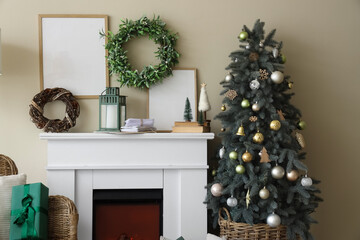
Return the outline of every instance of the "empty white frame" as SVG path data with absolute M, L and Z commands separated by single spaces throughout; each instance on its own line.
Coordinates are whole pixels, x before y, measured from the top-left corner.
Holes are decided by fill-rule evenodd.
M 149 90 L 148 111 L 148 117 L 154 119 L 154 126 L 161 131 L 170 131 L 175 121 L 184 121 L 184 113 L 186 98 L 189 98 L 192 111 L 193 121 L 197 121 L 197 87 L 196 68 L 176 68 L 172 71 L 173 75 L 164 79 L 162 83 L 154 86 L 151 86 Z
M 107 53 L 105 49 L 106 39 L 100 37 L 100 32 L 108 32 L 108 16 L 104 15 L 68 15 L 48 14 L 39 16 L 40 82 L 41 90 L 48 88 L 61 87 L 71 91 L 77 98 L 97 98 L 100 93 L 109 85 L 109 76 L 107 66 L 107 62 L 105 57 Z

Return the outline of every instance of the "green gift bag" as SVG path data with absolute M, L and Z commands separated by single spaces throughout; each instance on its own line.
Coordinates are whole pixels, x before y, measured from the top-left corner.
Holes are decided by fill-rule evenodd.
M 48 188 L 41 183 L 33 183 L 35 184 L 30 184 L 15 186 L 12 189 L 11 215 L 10 232 L 10 240 L 31 239 L 38 239 L 47 240 L 48 216 L 47 218 L 48 210 Z

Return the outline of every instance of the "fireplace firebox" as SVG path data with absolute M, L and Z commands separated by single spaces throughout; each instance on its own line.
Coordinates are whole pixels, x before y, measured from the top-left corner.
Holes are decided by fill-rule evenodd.
M 113 189 L 105 190 L 93 190 L 93 240 L 158 240 L 163 231 L 162 226 L 163 196 L 162 189 Z

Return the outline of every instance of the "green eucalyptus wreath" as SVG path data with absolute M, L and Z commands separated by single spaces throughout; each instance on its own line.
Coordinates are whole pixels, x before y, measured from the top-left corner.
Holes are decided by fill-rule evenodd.
M 154 15 L 153 21 L 144 16 L 138 20 L 134 21 L 127 19 L 120 24 L 118 33 L 114 34 L 110 30 L 106 36 L 105 32 L 100 34 L 104 37 L 107 37 L 108 41 L 105 47 L 108 51 L 108 55 L 107 57 L 110 74 L 118 74 L 118 79 L 121 87 L 123 86 L 143 88 L 148 88 L 152 85 L 162 81 L 165 78 L 172 75 L 172 67 L 178 63 L 178 59 L 180 55 L 174 48 L 178 36 L 165 28 L 165 23 L 161 20 L 159 16 L 156 19 Z M 136 37 L 145 36 L 143 35 L 148 35 L 150 39 L 159 45 L 158 49 L 155 53 L 160 62 L 159 64 L 154 66 L 150 65 L 144 67 L 142 71 L 133 70 L 126 54 L 128 52 L 123 49 L 123 44 Z

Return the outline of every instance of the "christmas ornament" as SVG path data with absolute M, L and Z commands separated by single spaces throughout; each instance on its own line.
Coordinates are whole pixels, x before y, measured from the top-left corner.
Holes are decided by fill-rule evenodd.
M 271 121 L 270 125 L 270 129 L 276 131 L 277 131 L 281 128 L 281 124 L 280 121 L 276 120 L 272 120 L 274 121 Z
M 251 201 L 250 193 L 249 188 L 246 195 L 246 203 L 247 209 Z
M 286 56 L 282 54 L 281 57 L 282 63 L 285 63 L 286 61 Z
M 222 195 L 223 188 L 221 184 L 217 183 L 213 184 L 211 188 L 211 192 L 213 196 L 218 197 Z
M 296 132 L 295 135 L 297 141 L 302 148 L 305 148 L 306 144 L 305 145 L 305 140 L 302 134 L 298 132 Z
M 261 199 L 265 199 L 269 198 L 270 194 L 269 190 L 264 186 L 264 188 L 259 191 L 259 195 Z
M 269 74 L 266 69 L 259 69 L 260 77 L 259 78 L 260 80 L 264 80 L 268 79 Z
M 301 121 L 298 122 L 297 127 L 299 130 L 304 130 L 305 129 L 307 125 L 306 126 L 306 122 L 301 120 Z
M 245 136 L 244 128 L 242 124 L 238 129 L 237 133 L 235 134 L 241 136 Z
M 310 187 L 313 183 L 312 179 L 311 178 L 307 176 L 307 175 L 306 173 L 305 178 L 304 176 L 301 180 L 301 185 L 305 187 Z
M 235 151 L 231 151 L 229 154 L 229 158 L 233 160 L 237 160 L 238 158 L 238 153 Z
M 295 181 L 297 180 L 299 176 L 299 172 L 296 170 L 291 170 L 291 171 L 287 173 L 287 179 L 290 181 Z
M 225 78 L 225 81 L 228 82 L 232 81 L 234 77 L 231 73 L 228 73 Z
M 227 201 L 227 205 L 230 207 L 235 207 L 238 203 L 237 199 L 232 196 L 228 198 Z
M 257 102 L 252 105 L 252 110 L 256 112 L 260 110 L 260 106 Z
M 227 130 L 225 128 L 221 128 L 220 130 L 221 132 L 225 132 Z
M 248 33 L 247 32 L 243 30 L 239 35 L 240 40 L 246 40 L 248 37 Z
M 244 162 L 248 162 L 252 161 L 253 157 L 251 153 L 249 153 L 246 149 L 246 152 L 242 155 L 242 159 Z
M 259 43 L 259 47 L 262 48 L 264 47 L 264 45 L 263 41 L 260 41 Z
M 279 50 L 277 48 L 273 48 L 272 53 L 274 58 L 277 58 L 279 55 Z
M 214 170 L 213 169 L 211 173 L 213 177 L 216 176 L 217 171 L 215 169 Z
M 260 82 L 256 79 L 254 80 L 252 80 L 249 85 L 250 87 L 250 89 L 255 90 L 259 89 L 260 85 Z
M 281 121 L 284 121 L 285 119 L 284 115 L 283 114 L 282 110 L 278 110 L 277 112 Z
M 225 147 L 223 146 L 219 151 L 219 157 L 222 159 L 225 153 Z
M 251 48 L 250 44 L 247 44 L 245 47 L 246 49 L 250 49 Z
M 240 60 L 238 58 L 235 58 L 234 62 L 236 63 Z
M 255 122 L 259 119 L 255 116 L 251 116 L 250 118 L 249 116 L 249 120 L 252 122 Z
M 272 177 L 276 179 L 280 179 L 283 178 L 284 174 L 285 176 L 285 172 L 284 168 L 278 165 L 277 165 L 271 169 L 271 173 Z
M 291 89 L 292 89 L 293 85 L 293 82 L 289 82 L 288 84 L 288 88 Z
M 281 224 L 281 220 L 279 216 L 280 215 L 278 215 L 274 213 L 270 214 L 267 218 L 267 224 L 271 227 L 277 227 Z
M 239 165 L 236 166 L 235 170 L 237 174 L 241 174 L 245 173 L 246 170 L 244 166 L 239 164 Z
M 226 106 L 224 105 L 222 105 L 221 108 L 222 111 L 225 111 L 226 110 Z
M 249 60 L 252 62 L 254 62 L 258 60 L 259 58 L 259 57 L 258 53 L 254 52 L 251 52 L 249 55 Z
M 241 103 L 241 107 L 243 108 L 247 108 L 251 105 L 250 104 L 249 100 L 248 100 L 244 98 Z
M 259 154 L 261 156 L 260 163 L 265 163 L 270 162 L 269 156 L 265 147 L 263 147 Z
M 261 144 L 264 140 L 264 138 L 263 134 L 258 131 L 253 137 L 253 141 L 256 143 L 257 143 Z
M 279 84 L 283 82 L 284 78 L 284 76 L 282 72 L 278 71 L 274 71 L 271 75 L 270 77 L 272 81 L 276 84 Z
M 231 89 L 229 90 L 225 93 L 225 96 L 231 100 L 235 99 L 238 95 L 236 91 Z

